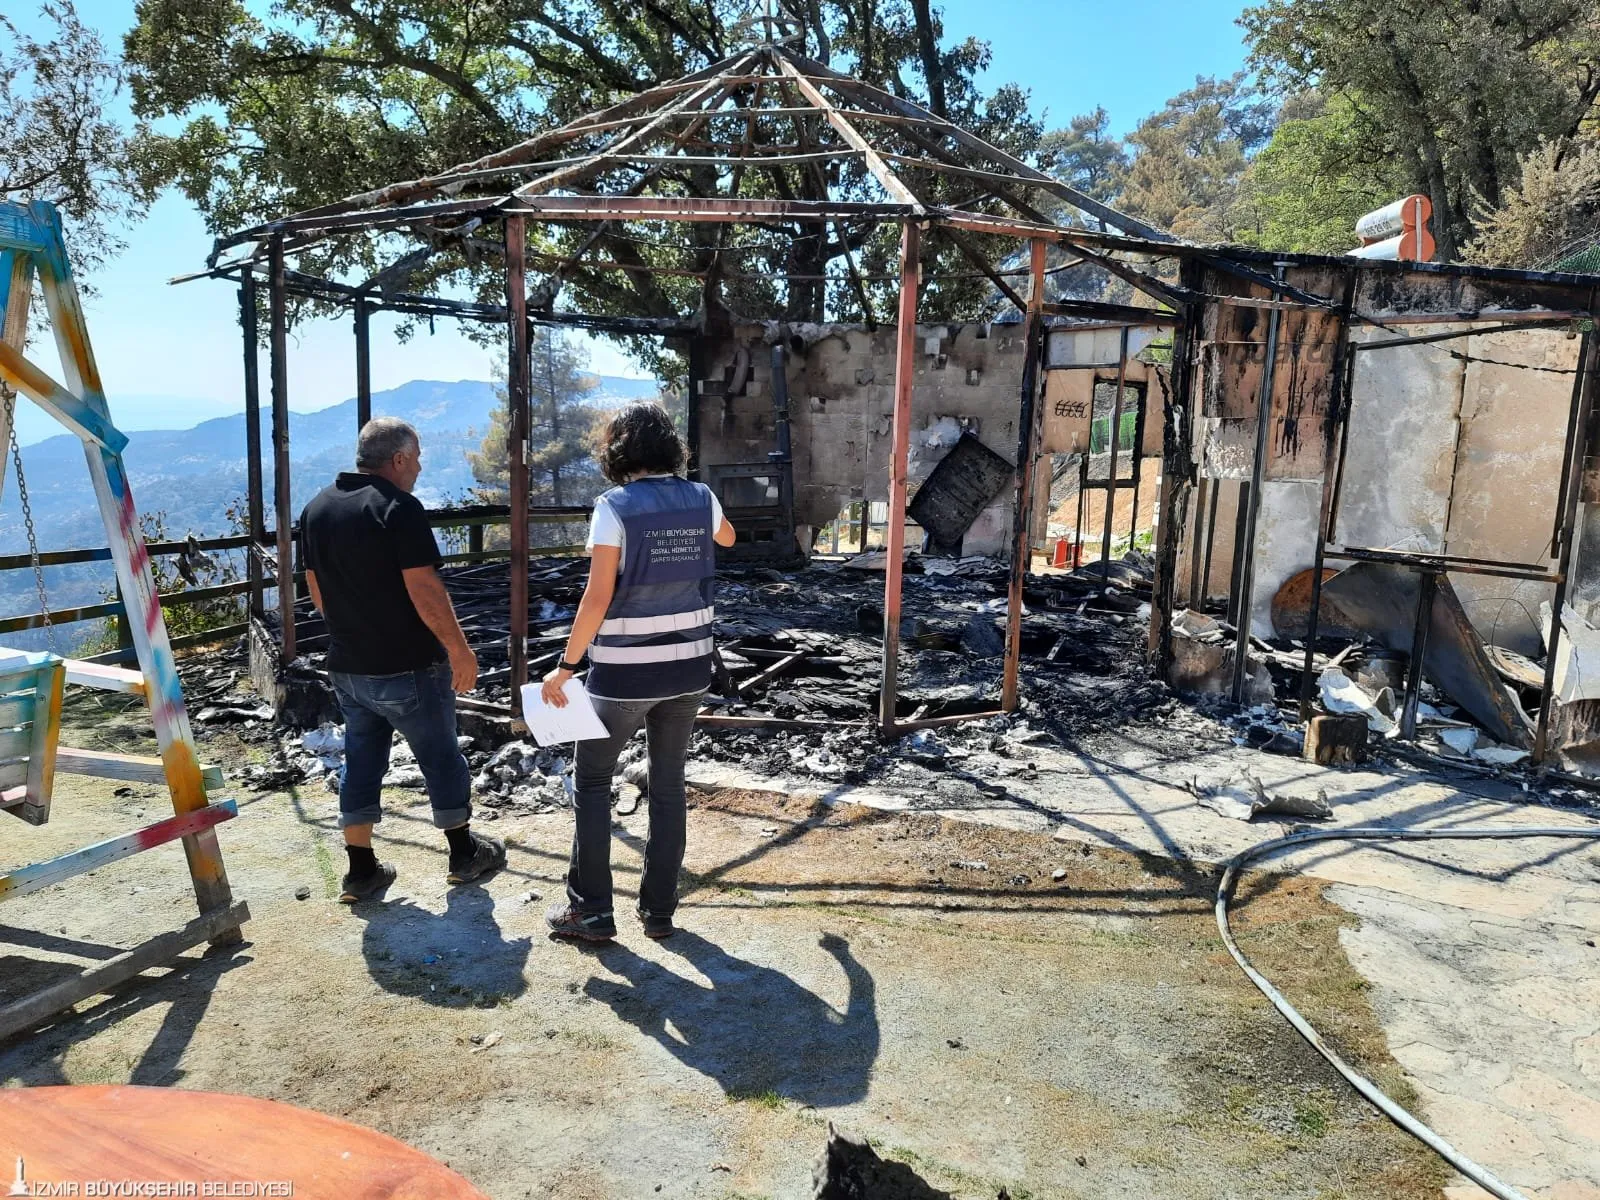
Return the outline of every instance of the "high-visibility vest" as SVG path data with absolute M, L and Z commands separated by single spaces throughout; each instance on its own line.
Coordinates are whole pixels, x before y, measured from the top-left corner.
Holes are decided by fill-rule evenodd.
M 591 665 L 587 685 L 591 695 L 618 700 L 666 698 L 706 690 L 712 681 L 714 558 L 712 493 L 705 485 L 670 476 L 639 479 L 608 491 L 601 498 L 617 516 L 624 530 L 621 566 L 613 599 L 589 653 Z

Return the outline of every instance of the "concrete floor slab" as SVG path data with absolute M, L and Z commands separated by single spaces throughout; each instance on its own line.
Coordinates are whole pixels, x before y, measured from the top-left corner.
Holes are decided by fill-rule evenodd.
M 1324 842 L 1262 861 L 1336 883 L 1327 895 L 1359 920 L 1341 936 L 1353 963 L 1367 980 L 1392 1051 L 1423 1100 L 1424 1117 L 1461 1150 L 1541 1200 L 1586 1195 L 1600 1183 L 1600 841 L 1509 840 L 1381 844 Z M 1028 752 L 1034 769 L 1004 780 L 1005 795 L 945 805 L 937 788 L 836 788 L 828 798 L 1051 832 L 1064 841 L 1158 854 L 1201 871 L 1294 827 L 1285 821 L 1231 821 L 1195 803 L 1187 782 L 1249 770 L 1270 790 L 1328 797 L 1337 825 L 1422 828 L 1541 826 L 1600 830 L 1595 809 L 1553 808 L 1511 782 L 1464 775 L 1448 778 L 1399 764 L 1337 770 L 1234 746 L 1195 743 L 1191 749 L 1140 733 L 1102 738 L 1076 752 L 1042 747 Z

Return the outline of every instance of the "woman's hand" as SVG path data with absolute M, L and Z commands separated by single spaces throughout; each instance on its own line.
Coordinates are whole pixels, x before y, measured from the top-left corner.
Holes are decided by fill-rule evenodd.
M 565 683 L 574 676 L 571 672 L 558 667 L 550 672 L 544 677 L 541 692 L 542 699 L 547 705 L 557 708 L 564 708 L 568 702 L 563 690 Z

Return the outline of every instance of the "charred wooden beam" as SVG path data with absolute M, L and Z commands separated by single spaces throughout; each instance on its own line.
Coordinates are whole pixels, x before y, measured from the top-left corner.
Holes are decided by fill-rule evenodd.
M 886 736 L 894 731 L 897 716 L 898 664 L 909 449 L 915 358 L 916 324 L 920 284 L 920 227 L 911 221 L 902 225 L 901 276 L 897 324 L 896 353 L 886 552 L 883 654 L 879 701 L 879 727 Z
M 507 400 L 509 409 L 508 432 L 508 457 L 510 481 L 510 515 L 511 573 L 510 586 L 511 632 L 509 648 L 512 714 L 516 716 L 520 688 L 527 680 L 528 584 L 528 518 L 529 480 L 525 460 L 529 426 L 529 378 L 531 367 L 525 272 L 526 233 L 525 218 L 513 214 L 505 220 L 505 241 L 508 337 Z
M 247 532 L 250 543 L 258 543 L 264 536 L 264 503 L 261 452 L 258 335 L 259 320 L 256 281 L 253 274 L 246 273 L 240 281 L 240 317 L 243 354 L 247 491 Z M 260 565 L 255 555 L 250 553 L 247 557 L 247 576 L 250 582 L 250 611 L 253 616 L 262 617 L 264 590 Z
M 284 664 L 295 658 L 295 637 L 292 523 L 287 366 L 287 302 L 283 245 L 280 235 L 271 239 L 270 278 L 270 361 L 276 540 L 276 583 L 280 621 L 280 651 Z
M 1032 275 L 1024 338 L 1025 356 L 1020 401 L 1015 486 L 1013 542 L 1008 594 L 1006 636 L 1001 709 L 1011 713 L 1018 708 L 1023 588 L 1031 561 L 1032 496 L 1044 408 L 1038 404 L 1040 366 L 1043 356 L 1043 307 L 1047 243 L 1036 238 L 1029 244 Z

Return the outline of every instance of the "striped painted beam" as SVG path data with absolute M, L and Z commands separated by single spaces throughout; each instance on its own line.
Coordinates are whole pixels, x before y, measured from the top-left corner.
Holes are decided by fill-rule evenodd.
M 160 757 L 131 755 L 58 746 L 56 753 L 56 770 L 63 773 L 157 785 L 166 785 L 166 764 Z M 202 783 L 208 791 L 220 789 L 224 783 L 223 769 L 216 765 L 204 764 L 200 767 Z
M 0 878 L 0 900 L 15 898 L 104 866 L 137 853 L 209 829 L 238 815 L 236 801 L 224 800 L 182 815 L 167 819 L 130 834 L 108 840 L 41 863 L 21 868 Z
M 4 342 L 0 342 L 0 378 L 38 403 L 73 433 L 113 453 L 119 453 L 128 443 L 127 435 L 118 430 L 90 404 L 58 383 L 21 353 Z
M 66 682 L 99 690 L 129 693 L 144 696 L 147 690 L 143 674 L 138 671 L 90 661 L 67 659 L 66 664 Z

